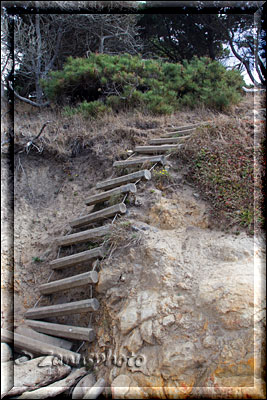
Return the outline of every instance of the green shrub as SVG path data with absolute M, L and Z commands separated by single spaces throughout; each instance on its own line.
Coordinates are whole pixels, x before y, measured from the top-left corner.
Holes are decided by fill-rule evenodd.
M 79 105 L 77 108 L 79 113 L 80 113 L 85 117 L 96 117 L 107 112 L 111 111 L 110 107 L 107 107 L 103 102 L 96 100 L 98 101 L 94 101 L 90 102 L 85 101 L 79 104 Z
M 132 56 L 128 54 L 120 55 L 92 54 L 87 58 L 68 58 L 63 70 L 51 72 L 48 79 L 41 82 L 43 89 L 48 97 L 53 101 L 64 104 L 66 97 L 74 105 L 79 104 L 76 112 L 80 112 L 84 115 L 92 117 L 107 111 L 111 108 L 114 110 L 132 108 L 149 111 L 156 114 L 169 114 L 183 106 L 187 106 L 193 108 L 201 105 L 218 110 L 225 110 L 240 100 L 244 82 L 242 77 L 238 71 L 228 71 L 218 62 L 204 57 L 200 58 L 194 57 L 190 62 L 185 61 L 181 64 L 174 64 L 156 60 L 145 60 L 138 56 Z M 64 111 L 70 114 L 74 111 L 69 107 Z

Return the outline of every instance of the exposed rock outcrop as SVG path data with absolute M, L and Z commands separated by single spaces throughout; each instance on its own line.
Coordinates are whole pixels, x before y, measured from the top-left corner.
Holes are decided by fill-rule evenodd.
M 169 203 L 174 207 L 173 200 L 163 199 L 151 211 L 151 226 L 143 230 L 144 242 L 138 249 L 133 247 L 113 258 L 101 271 L 97 288 L 98 292 L 103 294 L 105 306 L 112 321 L 115 343 L 114 354 L 121 357 L 119 362 L 108 372 L 113 394 L 117 398 L 183 398 L 191 396 L 202 388 L 202 395 L 212 388 L 229 388 L 228 393 L 235 393 L 236 388 L 240 388 L 240 395 L 250 394 L 255 384 L 255 393 L 261 393 L 260 338 L 256 333 L 260 328 L 260 318 L 254 316 L 262 315 L 264 305 L 260 303 L 259 288 L 255 283 L 260 274 L 262 255 L 254 251 L 254 241 L 244 234 L 236 236 L 205 228 L 205 210 L 195 210 L 194 218 L 198 215 L 197 223 L 190 225 L 178 222 L 184 220 L 185 216 L 170 212 Z M 153 214 L 157 207 L 168 211 L 168 230 L 166 224 L 162 225 Z M 106 344 L 101 342 L 102 350 Z M 158 228 L 153 229 L 152 223 Z M 123 275 L 125 280 L 119 279 Z

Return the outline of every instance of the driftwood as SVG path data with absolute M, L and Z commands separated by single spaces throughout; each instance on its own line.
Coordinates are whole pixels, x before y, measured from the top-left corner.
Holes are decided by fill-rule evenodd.
M 66 391 L 72 386 L 76 383 L 76 381 L 82 377 L 87 374 L 87 372 L 85 368 L 79 368 L 81 369 L 76 369 L 71 372 L 67 377 L 63 379 L 45 387 L 29 392 L 25 392 L 20 396 L 16 398 L 18 399 L 45 399 L 50 397 L 54 397 Z
M 106 384 L 104 379 L 102 378 L 100 378 L 86 393 L 83 398 L 84 399 L 95 399 L 102 393 L 105 388 L 105 384 Z
M 1 363 L 6 362 L 12 359 L 13 358 L 12 351 L 9 345 L 5 343 L 1 343 Z
M 20 395 L 26 391 L 33 390 L 45 386 L 49 384 L 65 377 L 71 371 L 71 367 L 64 364 L 57 358 L 53 356 L 46 356 L 44 357 L 38 357 L 20 364 L 14 364 L 14 383 L 13 387 L 8 394 L 14 396 Z
M 4 396 L 8 395 L 7 394 L 14 385 L 13 372 L 13 361 L 9 361 L 1 363 L 1 400 Z
M 72 393 L 72 399 L 82 399 L 86 392 L 87 391 L 95 384 L 96 380 L 94 374 L 91 373 L 82 378 L 75 387 Z

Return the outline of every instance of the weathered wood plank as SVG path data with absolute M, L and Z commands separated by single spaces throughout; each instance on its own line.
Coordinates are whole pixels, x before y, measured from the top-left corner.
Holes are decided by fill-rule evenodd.
M 72 399 L 82 399 L 86 392 L 87 391 L 96 383 L 96 379 L 94 373 L 90 373 L 80 380 L 76 386 L 75 387 L 72 393 Z
M 92 311 L 97 311 L 99 307 L 99 303 L 97 299 L 94 298 L 78 301 L 68 303 L 64 303 L 50 306 L 46 306 L 33 308 L 28 309 L 25 314 L 25 318 L 30 319 L 43 319 L 49 317 L 59 316 L 70 315 L 74 313 L 82 313 Z
M 93 329 L 68 325 L 57 324 L 48 322 L 32 320 L 26 320 L 27 325 L 36 330 L 43 333 L 75 340 L 82 340 L 86 341 L 91 342 L 95 339 L 95 333 Z
M 59 247 L 60 246 L 68 246 L 74 244 L 78 244 L 93 240 L 98 239 L 106 235 L 111 232 L 112 228 L 112 224 L 108 224 L 103 226 L 72 234 L 56 238 L 55 240 Z
M 190 137 L 190 135 L 188 135 L 186 136 L 179 137 L 161 138 L 153 139 L 149 141 L 150 146 L 151 145 L 166 144 L 171 144 L 180 143 L 185 139 Z
M 45 399 L 57 396 L 67 391 L 71 387 L 82 377 L 88 373 L 88 372 L 85 367 L 78 369 L 75 368 L 66 378 L 57 381 L 51 384 L 33 391 L 24 392 L 23 394 L 17 397 L 17 399 Z M 67 398 L 70 396 L 66 396 Z
M 35 339 L 31 339 L 22 335 L 8 331 L 2 328 L 1 331 L 1 340 L 8 343 L 14 344 L 14 348 L 21 351 L 27 351 L 36 355 L 53 355 L 58 357 L 63 360 L 64 363 L 75 366 L 80 363 L 81 354 L 77 353 L 46 343 L 40 341 Z
M 14 385 L 14 362 L 12 361 L 1 362 L 1 399 L 4 398 L 13 387 Z
M 183 126 L 171 127 L 166 127 L 165 130 L 170 131 L 183 131 L 185 130 L 194 128 L 194 129 L 198 127 L 201 123 L 197 123 L 195 124 L 191 124 Z
M 76 265 L 99 257 L 102 258 L 104 257 L 104 251 L 103 247 L 99 247 L 68 256 L 62 257 L 54 260 L 50 262 L 50 266 L 54 269 L 57 269 L 64 268 Z
M 163 156 L 146 156 L 148 157 L 133 158 L 128 160 L 116 161 L 113 164 L 114 167 L 129 167 L 134 166 L 132 167 L 142 164 L 140 165 L 147 163 L 157 163 L 157 162 L 163 165 L 167 164 L 166 163 L 166 158 Z
M 44 355 L 28 360 L 28 356 L 24 362 L 19 362 L 16 360 L 13 367 L 14 369 L 14 383 L 13 387 L 8 394 L 8 397 L 13 399 L 24 392 L 28 392 L 37 389 L 41 387 L 45 387 L 53 382 L 57 381 L 63 378 L 71 372 L 71 367 L 61 362 L 59 358 L 52 355 Z M 24 358 L 21 356 L 20 360 Z
M 103 378 L 99 378 L 96 383 L 87 391 L 83 397 L 83 399 L 95 399 L 104 391 L 106 383 L 104 379 Z
M 43 284 L 39 286 L 39 290 L 42 294 L 47 295 L 55 292 L 64 290 L 72 288 L 80 287 L 86 285 L 99 282 L 98 281 L 98 273 L 95 271 L 90 271 L 81 274 L 62 279 L 47 283 Z
M 69 223 L 72 228 L 82 227 L 91 223 L 100 221 L 110 217 L 113 216 L 118 213 L 122 214 L 126 212 L 126 207 L 124 203 L 119 203 L 99 211 L 94 212 L 84 216 L 82 216 L 74 220 Z
M 136 146 L 134 150 L 135 152 L 140 153 L 148 153 L 146 154 L 153 153 L 158 153 L 165 152 L 179 148 L 178 147 L 178 145 L 173 145 L 169 144 L 170 145 L 147 146 Z
M 139 171 L 125 175 L 115 178 L 101 182 L 100 182 L 96 185 L 96 189 L 104 189 L 104 190 L 113 188 L 117 186 L 119 186 L 128 182 L 133 182 L 139 179 L 143 179 L 150 180 L 151 178 L 151 174 L 149 170 L 141 170 Z
M 15 329 L 15 333 L 17 333 L 24 336 L 47 343 L 55 346 L 64 348 L 68 350 L 71 350 L 73 343 L 69 341 L 55 337 L 50 336 L 45 334 L 39 333 L 35 331 L 29 327 L 25 325 L 21 325 Z
M 167 133 L 163 136 L 168 138 L 172 137 L 181 138 L 186 138 L 191 136 L 186 134 L 191 133 L 197 129 L 193 128 L 192 129 L 181 131 L 174 131 L 170 133 Z
M 101 194 L 96 194 L 90 197 L 85 201 L 86 205 L 91 205 L 102 202 L 107 200 L 111 197 L 115 195 L 116 195 L 129 192 L 134 193 L 136 193 L 137 189 L 135 184 L 129 183 L 129 184 L 121 186 L 117 188 L 109 190 L 105 192 L 99 193 Z

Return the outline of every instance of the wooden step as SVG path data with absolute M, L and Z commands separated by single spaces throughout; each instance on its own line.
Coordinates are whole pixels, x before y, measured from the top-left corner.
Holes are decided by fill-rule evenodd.
M 134 193 L 136 193 L 137 189 L 135 184 L 129 183 L 129 184 L 113 189 L 103 192 L 99 194 L 96 194 L 90 197 L 85 201 L 86 205 L 91 205 L 95 204 L 100 203 L 109 199 L 110 197 L 129 192 Z
M 113 216 L 118 213 L 123 214 L 126 212 L 126 207 L 124 203 L 120 203 L 113 206 L 105 208 L 102 210 L 88 214 L 84 216 L 82 216 L 70 222 L 69 223 L 72 228 L 76 228 L 81 227 L 87 225 L 91 223 L 98 222 L 105 219 Z
M 68 303 L 64 303 L 55 305 L 32 308 L 26 311 L 25 318 L 30 319 L 43 319 L 49 317 L 62 316 L 86 312 L 97 311 L 99 307 L 99 303 L 97 299 L 93 298 L 94 299 L 89 299 L 78 301 Z
M 37 356 L 44 355 L 53 355 L 58 357 L 65 363 L 76 367 L 79 363 L 81 358 L 81 354 L 70 351 L 50 344 L 15 333 L 6 330 L 1 327 L 1 341 L 8 343 L 12 345 L 14 344 L 14 348 L 19 351 L 32 353 Z
M 156 146 L 136 146 L 134 150 L 135 152 L 140 153 L 160 153 L 169 151 L 174 150 L 178 148 L 178 145 L 160 145 Z
M 193 129 L 197 128 L 200 124 L 201 123 L 195 123 L 197 124 L 192 124 L 184 126 L 170 127 L 166 127 L 165 130 L 170 131 L 184 131 L 189 129 Z
M 75 244 L 78 244 L 90 241 L 95 241 L 93 240 L 98 239 L 106 235 L 111 232 L 112 228 L 112 224 L 108 224 L 97 228 L 91 229 L 84 231 L 64 236 L 56 238 L 55 241 L 58 245 L 59 246 L 67 246 Z M 126 205 L 125 208 L 126 210 Z
M 95 339 L 95 333 L 92 328 L 76 327 L 76 326 L 57 324 L 48 322 L 32 320 L 26 320 L 27 325 L 39 332 L 41 332 L 45 334 L 52 335 L 69 339 L 76 340 L 82 340 L 86 341 L 91 342 Z
M 62 339 L 37 332 L 30 327 L 25 325 L 21 325 L 15 329 L 15 333 L 25 336 L 29 337 L 29 338 L 41 341 L 41 342 L 50 344 L 55 346 L 64 348 L 67 350 L 71 350 L 73 343 L 64 339 Z
M 146 156 L 148 157 L 133 158 L 128 160 L 116 161 L 113 163 L 113 167 L 134 167 L 141 164 L 152 163 L 159 163 L 163 165 L 163 166 L 166 165 L 166 158 L 163 156 Z
M 56 292 L 72 288 L 79 287 L 90 284 L 94 284 L 98 282 L 98 273 L 95 271 L 90 271 L 81 274 L 62 279 L 47 283 L 40 285 L 39 288 L 40 292 L 44 295 L 47 295 Z
M 161 138 L 153 139 L 149 141 L 149 144 L 152 145 L 165 144 L 180 143 L 185 139 L 190 137 L 192 135 L 189 135 L 185 136 L 179 137 Z
M 96 248 L 68 256 L 62 257 L 54 260 L 50 262 L 50 266 L 54 269 L 59 269 L 76 265 L 100 257 L 98 258 L 103 258 L 104 256 L 104 250 L 101 246 Z
M 101 182 L 100 182 L 96 185 L 96 189 L 104 189 L 104 190 L 113 188 L 117 186 L 119 186 L 128 182 L 134 182 L 139 179 L 143 179 L 150 180 L 151 178 L 151 174 L 149 170 L 141 170 L 139 171 L 112 179 Z
M 171 137 L 181 138 L 185 138 L 189 137 L 188 133 L 193 133 L 191 132 L 195 131 L 195 128 L 193 128 L 189 130 L 179 131 L 170 132 L 165 134 L 164 137 L 170 138 Z

